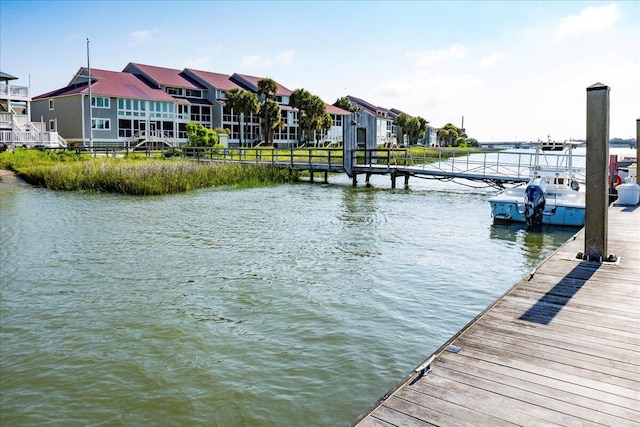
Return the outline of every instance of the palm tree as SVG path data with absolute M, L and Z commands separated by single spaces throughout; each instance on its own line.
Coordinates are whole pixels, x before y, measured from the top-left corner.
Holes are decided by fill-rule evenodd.
M 355 112 L 361 110 L 358 106 L 353 104 L 349 101 L 347 97 L 339 97 L 333 105 L 344 110 L 351 112 Z
M 326 133 L 330 130 L 333 125 L 333 121 L 330 114 L 329 113 L 325 111 L 322 116 L 320 121 L 320 125 L 321 129 L 324 133 Z
M 305 122 L 307 131 L 309 136 L 313 132 L 317 132 L 322 130 L 322 120 L 323 116 L 326 112 L 326 108 L 322 99 L 317 96 L 313 95 L 309 97 L 309 98 L 303 114 L 305 118 Z M 314 134 L 314 138 L 317 144 L 317 138 Z
M 311 96 L 309 92 L 304 89 L 300 88 L 293 91 L 289 98 L 289 105 L 294 108 L 298 110 L 299 126 L 301 133 L 300 137 L 304 137 L 305 132 L 304 131 L 305 129 L 303 125 L 304 118 L 303 117 L 303 111 L 308 103 Z
M 229 110 L 232 115 L 237 113 L 238 125 L 238 142 L 240 145 L 241 133 L 241 117 L 240 112 L 242 104 L 243 93 L 244 91 L 238 88 L 232 88 L 226 92 L 226 98 L 225 105 Z
M 276 101 L 269 99 L 267 99 L 261 108 L 264 109 L 265 119 L 265 124 L 269 123 L 269 127 L 265 129 L 265 133 L 271 135 L 273 130 L 278 129 L 282 129 L 284 126 L 284 122 L 282 122 L 280 112 L 280 107 Z M 273 140 L 270 141 L 273 143 Z
M 445 141 L 445 145 L 449 137 L 449 130 L 445 128 L 441 128 L 437 133 L 438 137 L 443 141 Z
M 254 93 L 246 91 L 242 91 L 238 107 L 240 112 L 243 114 L 243 118 L 245 118 L 244 124 L 246 125 L 246 117 L 250 116 L 259 112 L 260 108 L 260 104 L 258 98 Z M 248 132 L 242 132 L 245 136 L 244 141 L 246 146 L 246 136 Z
M 407 129 L 409 137 L 409 143 L 413 145 L 417 143 L 419 139 L 425 136 L 428 125 L 429 122 L 423 118 L 418 116 L 410 119 L 407 124 Z
M 265 115 L 265 121 L 264 125 L 265 133 L 265 139 L 267 143 L 272 142 L 270 135 L 272 127 L 270 124 L 268 110 L 267 101 L 271 100 L 276 93 L 277 89 L 277 83 L 273 79 L 269 78 L 265 78 L 258 81 L 258 88 L 257 92 L 259 96 L 264 96 L 263 107 Z
M 397 144 L 404 144 L 404 134 L 407 133 L 407 126 L 411 118 L 405 113 L 401 113 L 396 119 L 396 124 L 398 128 L 397 135 Z

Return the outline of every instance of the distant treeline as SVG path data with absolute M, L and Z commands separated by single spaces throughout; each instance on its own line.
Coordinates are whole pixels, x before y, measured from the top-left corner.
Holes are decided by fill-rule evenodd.
M 636 139 L 631 138 L 627 139 L 617 138 L 612 138 L 608 141 L 610 145 L 621 146 L 628 146 L 635 149 L 637 144 Z M 575 140 L 573 141 L 580 142 L 587 142 L 584 140 Z

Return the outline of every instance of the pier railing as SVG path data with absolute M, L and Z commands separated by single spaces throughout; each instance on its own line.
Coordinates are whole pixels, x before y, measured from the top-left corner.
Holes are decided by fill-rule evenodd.
M 340 172 L 344 171 L 343 160 L 343 150 L 339 148 L 315 148 L 293 149 L 251 148 L 187 147 L 181 147 L 181 153 L 183 157 L 198 161 L 231 162 L 236 162 L 256 164 L 268 164 L 281 167 L 304 170 L 333 171 Z
M 426 150 L 419 152 L 412 150 L 362 149 L 353 152 L 353 169 L 354 173 L 381 174 L 387 173 L 409 176 L 424 176 L 442 178 L 461 178 L 486 182 L 500 186 L 506 183 L 520 183 L 529 181 L 532 169 L 554 171 L 571 170 L 573 178 L 579 182 L 585 183 L 584 162 L 584 155 L 573 154 L 573 163 L 568 165 L 568 155 L 556 152 L 549 152 L 537 155 L 533 150 L 513 151 L 492 150 L 487 152 L 452 150 Z
M 537 157 L 532 150 L 515 151 L 439 150 L 385 149 L 387 148 L 352 150 L 351 170 L 346 171 L 342 148 L 319 148 L 285 149 L 259 148 L 181 147 L 181 153 L 183 157 L 198 161 L 235 162 L 258 164 L 268 164 L 280 167 L 300 170 L 334 172 L 347 172 L 352 176 L 359 174 L 379 174 L 432 177 L 449 179 L 460 178 L 485 182 L 498 186 L 508 183 L 523 183 L 529 180 L 533 169 L 563 170 L 571 168 L 574 178 L 579 182 L 584 182 L 584 156 L 574 155 L 574 165 L 567 165 L 567 156 L 557 153 L 547 153 Z

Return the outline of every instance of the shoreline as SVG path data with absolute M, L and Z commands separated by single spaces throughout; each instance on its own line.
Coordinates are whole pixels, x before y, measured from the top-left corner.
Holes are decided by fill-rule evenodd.
M 13 171 L 6 169 L 4 169 L 0 168 L 0 183 L 3 184 L 14 184 L 18 183 L 20 179 L 17 174 Z

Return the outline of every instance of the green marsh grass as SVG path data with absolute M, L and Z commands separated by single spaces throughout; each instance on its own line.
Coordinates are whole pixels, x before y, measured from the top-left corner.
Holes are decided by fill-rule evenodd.
M 13 170 L 22 178 L 30 184 L 54 190 L 104 192 L 138 195 L 156 195 L 183 192 L 213 186 L 223 186 L 252 187 L 297 181 L 297 174 L 270 166 L 197 162 L 174 159 L 170 160 L 138 158 L 93 158 L 87 155 L 59 154 L 43 151 L 17 149 L 13 152 L 0 153 L 0 168 Z

